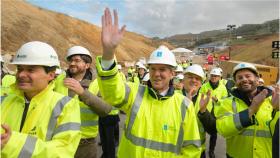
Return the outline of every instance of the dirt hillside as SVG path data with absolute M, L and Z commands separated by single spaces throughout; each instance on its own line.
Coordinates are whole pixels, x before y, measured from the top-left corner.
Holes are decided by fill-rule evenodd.
M 275 35 L 265 36 L 262 37 L 262 36 L 253 39 L 253 43 L 252 44 L 242 45 L 237 45 L 233 47 L 232 56 L 233 60 L 244 61 L 260 64 L 272 66 L 279 67 L 279 59 L 273 59 L 272 56 L 272 50 L 273 52 L 272 45 L 272 41 L 279 41 L 279 35 L 273 34 Z
M 63 65 L 65 65 L 64 60 L 65 55 L 68 48 L 74 45 L 80 45 L 86 47 L 92 52 L 94 56 L 101 54 L 102 50 L 100 38 L 100 28 L 94 25 L 63 14 L 50 11 L 37 7 L 23 1 L 10 1 L 6 0 L 1 2 L 1 50 L 2 54 L 14 54 L 21 45 L 27 42 L 37 40 L 46 42 L 53 46 L 58 53 Z M 141 57 L 147 57 L 150 53 L 158 44 L 151 41 L 152 40 L 141 35 L 126 31 L 124 39 L 118 48 L 117 58 L 121 61 L 125 60 L 132 61 L 136 60 Z

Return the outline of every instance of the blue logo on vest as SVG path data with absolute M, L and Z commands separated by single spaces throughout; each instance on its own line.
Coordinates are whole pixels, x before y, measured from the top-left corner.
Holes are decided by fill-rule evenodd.
M 157 51 L 156 57 L 162 57 L 162 52 L 160 50 L 158 53 Z
M 163 127 L 163 130 L 167 131 L 168 129 L 168 125 L 165 124 Z

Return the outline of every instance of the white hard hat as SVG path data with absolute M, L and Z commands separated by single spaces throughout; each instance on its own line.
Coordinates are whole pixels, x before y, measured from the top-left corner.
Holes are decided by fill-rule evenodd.
M 177 66 L 175 72 L 183 72 L 183 70 L 182 66 L 178 65 Z
M 66 59 L 71 56 L 74 55 L 88 55 L 92 60 L 92 57 L 89 51 L 87 51 L 89 50 L 81 46 L 74 46 L 68 49 Z
M 56 68 L 55 74 L 59 75 L 60 74 L 64 71 L 60 68 Z
M 123 67 L 119 64 L 117 64 L 118 71 L 119 70 L 123 69 L 121 68 Z
M 232 75 L 234 79 L 235 77 L 235 75 L 237 71 L 244 69 L 249 69 L 250 70 L 258 76 L 259 76 L 258 72 L 256 68 L 253 64 L 247 63 L 241 63 L 237 65 L 233 68 L 233 70 Z
M 174 77 L 180 80 L 183 80 L 184 79 L 184 75 L 180 74 L 179 73 L 177 76 Z
M 219 67 L 216 69 L 220 70 L 221 74 L 223 73 L 223 70 Z
M 137 61 L 135 65 L 138 66 L 143 63 L 140 62 L 139 60 L 138 63 Z
M 138 68 L 142 68 L 146 70 L 148 69 L 141 63 L 139 63 Z
M 174 54 L 165 46 L 160 46 L 159 48 L 152 52 L 148 61 L 148 64 L 162 64 L 169 65 L 175 67 L 177 66 L 176 60 Z
M 261 78 L 259 78 L 259 82 L 260 82 L 264 84 L 264 80 Z
M 144 66 L 146 63 L 146 59 L 143 57 L 142 56 L 139 60 L 139 62 L 141 62 Z
M 222 76 L 221 71 L 217 68 L 215 68 L 210 71 L 210 75 L 213 75 Z
M 22 65 L 33 65 L 52 66 L 58 66 L 60 65 L 56 51 L 48 44 L 43 42 L 35 41 L 34 41 L 23 44 L 17 52 L 11 64 Z
M 143 78 L 142 81 L 143 81 L 147 82 L 150 78 L 150 76 L 148 72 Z
M 189 73 L 194 74 L 200 77 L 201 77 L 202 80 L 206 79 L 205 78 L 205 74 L 202 67 L 201 66 L 197 64 L 193 64 L 193 65 L 187 67 L 185 71 L 184 70 L 184 74 Z

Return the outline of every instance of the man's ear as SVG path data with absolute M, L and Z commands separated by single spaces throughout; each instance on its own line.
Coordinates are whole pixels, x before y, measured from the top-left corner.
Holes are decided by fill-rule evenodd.
M 90 63 L 86 63 L 86 69 L 90 68 L 91 63 L 90 65 Z
M 173 77 L 177 76 L 176 75 L 176 73 L 174 69 L 171 69 Z
M 48 72 L 49 79 L 48 77 L 49 81 L 52 81 L 55 77 L 55 71 L 52 71 Z

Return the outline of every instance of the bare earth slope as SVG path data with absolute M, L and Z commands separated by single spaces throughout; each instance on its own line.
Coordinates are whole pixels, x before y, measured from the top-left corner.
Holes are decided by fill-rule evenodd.
M 101 54 L 102 50 L 100 38 L 101 28 L 81 20 L 79 20 L 63 14 L 50 11 L 34 6 L 23 1 L 10 1 L 6 0 L 1 2 L 1 49 L 2 53 L 15 54 L 16 50 L 23 44 L 30 41 L 37 40 L 46 42 L 53 46 L 57 51 L 62 62 L 66 54 L 68 48 L 74 45 L 80 45 L 86 47 L 92 52 L 94 56 Z M 129 61 L 136 60 L 141 57 L 147 57 L 156 46 L 150 39 L 138 34 L 127 31 L 123 40 L 117 50 L 118 51 L 117 56 L 118 60 L 127 60 Z

